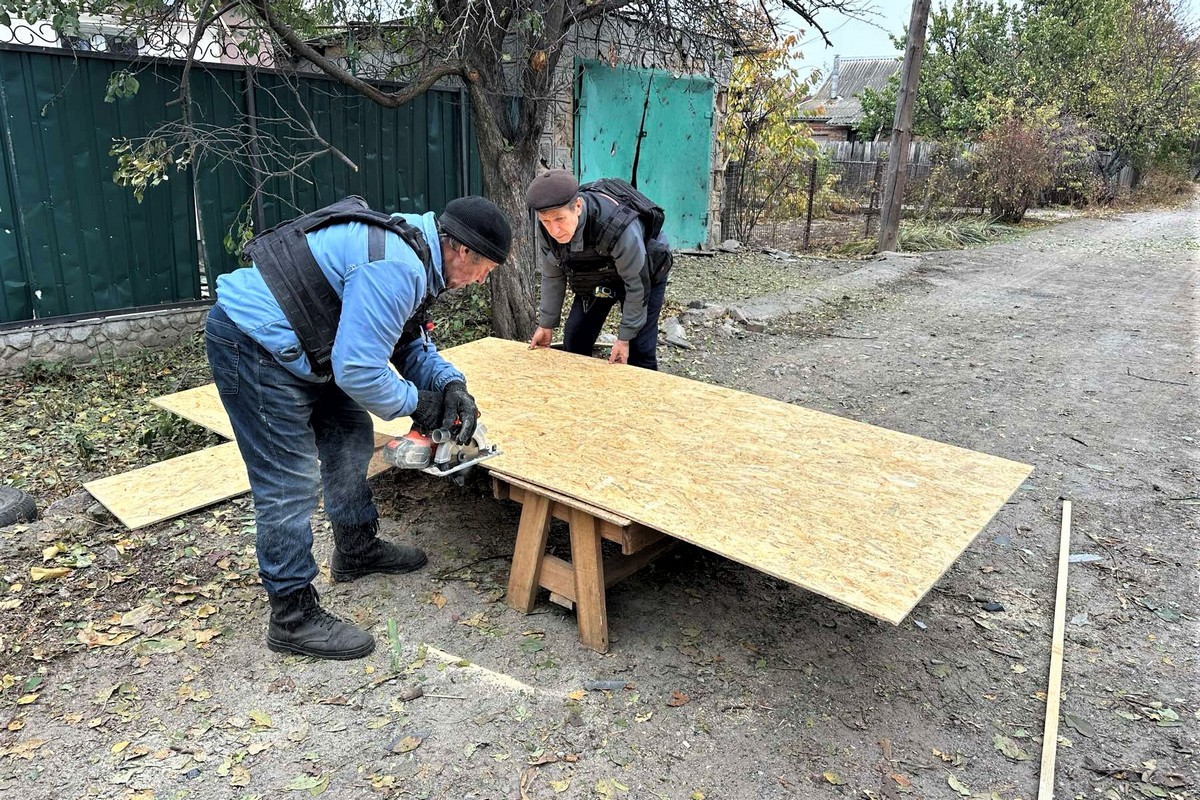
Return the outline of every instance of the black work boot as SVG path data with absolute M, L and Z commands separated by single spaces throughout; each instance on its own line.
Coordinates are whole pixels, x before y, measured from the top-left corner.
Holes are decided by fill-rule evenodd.
M 427 563 L 427 556 L 420 548 L 394 544 L 377 537 L 378 521 L 373 521 L 367 524 L 351 526 L 332 523 L 335 545 L 330 565 L 331 579 L 335 582 L 348 582 L 372 573 L 401 574 L 417 570 Z
M 333 660 L 349 660 L 365 657 L 373 651 L 376 642 L 369 633 L 343 621 L 320 606 L 317 591 L 311 585 L 291 594 L 270 596 L 271 614 L 266 642 L 271 651 L 293 653 Z

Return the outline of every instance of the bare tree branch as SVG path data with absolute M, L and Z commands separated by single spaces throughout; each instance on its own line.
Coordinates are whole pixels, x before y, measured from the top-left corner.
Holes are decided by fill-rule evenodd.
M 254 0 L 253 5 L 260 16 L 276 35 L 298 54 L 328 75 L 384 107 L 395 108 L 419 96 L 445 77 L 464 74 L 462 65 L 456 62 L 446 62 L 429 66 L 418 76 L 406 85 L 404 89 L 396 92 L 384 92 L 374 85 L 359 78 L 322 55 L 298 36 L 293 29 L 277 20 L 271 12 L 268 0 Z

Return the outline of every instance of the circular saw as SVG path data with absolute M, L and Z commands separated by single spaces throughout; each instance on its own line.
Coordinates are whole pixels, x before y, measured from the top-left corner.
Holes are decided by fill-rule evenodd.
M 469 469 L 477 464 L 501 454 L 501 450 L 497 446 L 488 444 L 485 425 L 479 422 L 469 442 L 462 444 L 456 442 L 451 431 L 445 428 L 436 429 L 429 434 L 423 433 L 415 427 L 403 436 L 394 438 L 382 447 L 383 460 L 392 465 L 404 469 L 415 469 L 438 476 L 456 476 L 456 480 L 461 483 Z

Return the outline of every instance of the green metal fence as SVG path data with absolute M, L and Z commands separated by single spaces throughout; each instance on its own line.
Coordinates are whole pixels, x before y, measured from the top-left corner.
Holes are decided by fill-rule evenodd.
M 0 324 L 201 300 L 218 275 L 238 266 L 223 244 L 237 213 L 253 192 L 249 175 L 231 162 L 199 164 L 146 191 L 143 203 L 136 203 L 131 191 L 112 182 L 117 159 L 109 154 L 114 138 L 143 136 L 162 122 L 179 118 L 179 106 L 168 106 L 182 74 L 182 63 L 165 60 L 138 64 L 140 88 L 135 96 L 107 104 L 103 99 L 110 74 L 131 65 L 114 57 L 12 46 L 0 48 L 0 314 Z M 242 125 L 286 147 L 302 146 L 285 118 L 301 118 L 304 105 L 324 138 L 360 167 L 357 172 L 329 153 L 315 158 L 291 177 L 268 180 L 259 218 L 266 226 L 350 194 L 363 195 L 373 207 L 387 211 L 439 211 L 453 197 L 480 191 L 479 168 L 462 93 L 434 89 L 399 109 L 384 109 L 332 81 L 316 76 L 297 79 L 262 70 L 252 74 L 242 67 L 198 65 L 189 74 L 195 119 L 221 127 Z

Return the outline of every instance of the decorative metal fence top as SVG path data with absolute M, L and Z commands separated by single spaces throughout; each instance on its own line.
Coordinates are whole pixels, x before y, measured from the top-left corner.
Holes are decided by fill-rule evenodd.
M 161 59 L 183 61 L 189 59 L 208 65 L 244 66 L 316 74 L 316 68 L 278 44 L 260 41 L 261 32 L 251 28 L 235 27 L 208 30 L 192 45 L 192 26 L 180 21 L 165 22 L 152 29 L 131 26 L 108 18 L 83 18 L 75 32 L 59 31 L 48 21 L 13 20 L 10 25 L 0 25 L 0 45 L 32 47 L 139 62 Z M 351 38 L 344 41 L 322 41 L 313 44 L 329 61 L 361 78 L 379 81 L 403 80 L 399 66 L 386 51 L 354 48 Z

